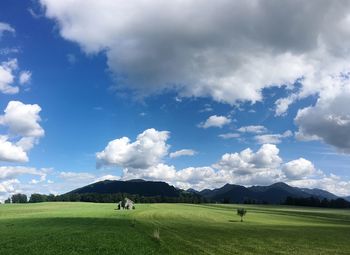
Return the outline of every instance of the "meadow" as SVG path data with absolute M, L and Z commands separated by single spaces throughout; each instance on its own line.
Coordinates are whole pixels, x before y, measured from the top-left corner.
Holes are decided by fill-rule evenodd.
M 350 254 L 350 210 L 326 209 L 282 206 L 244 205 L 248 212 L 242 223 L 235 212 L 239 205 L 187 204 L 136 204 L 136 209 L 131 211 L 118 211 L 115 204 L 109 204 L 62 202 L 26 204 L 0 204 L 0 255 L 15 254 L 55 254 L 210 254 Z

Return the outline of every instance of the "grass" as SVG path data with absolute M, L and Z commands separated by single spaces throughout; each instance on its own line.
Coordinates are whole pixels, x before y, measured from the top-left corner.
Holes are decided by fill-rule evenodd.
M 350 254 L 350 210 L 345 210 L 276 206 L 244 206 L 248 210 L 243 223 L 236 213 L 236 209 L 243 206 L 228 205 L 154 204 L 136 204 L 136 210 L 130 211 L 115 211 L 115 204 L 71 203 L 58 203 L 27 204 L 23 205 L 15 204 L 0 205 L 0 254 L 23 254 L 27 255 L 36 254 L 139 254 L 304 254 Z

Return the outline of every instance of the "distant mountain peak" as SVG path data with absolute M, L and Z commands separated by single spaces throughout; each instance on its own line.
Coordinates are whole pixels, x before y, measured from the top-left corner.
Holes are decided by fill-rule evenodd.
M 275 183 L 270 185 L 270 187 L 280 187 L 285 188 L 286 187 L 291 188 L 291 186 L 283 182 L 277 182 Z
M 131 180 L 126 180 L 126 182 L 146 182 L 146 180 L 140 179 L 129 179 Z
M 192 188 L 190 188 L 186 190 L 188 192 L 197 194 L 200 192 Z

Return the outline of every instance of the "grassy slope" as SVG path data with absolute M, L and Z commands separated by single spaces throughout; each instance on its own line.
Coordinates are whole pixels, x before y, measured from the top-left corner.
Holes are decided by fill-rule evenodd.
M 137 209 L 133 211 L 114 211 L 114 204 L 70 203 L 44 203 L 40 204 L 14 205 L 0 205 L 0 254 L 37 254 L 182 254 L 350 254 L 350 210 L 317 209 L 275 206 L 244 206 L 249 210 L 243 223 L 239 222 L 239 218 L 235 213 L 233 205 L 198 205 L 176 204 L 151 204 L 137 205 Z M 158 227 L 160 231 L 160 241 L 153 239 L 153 233 Z

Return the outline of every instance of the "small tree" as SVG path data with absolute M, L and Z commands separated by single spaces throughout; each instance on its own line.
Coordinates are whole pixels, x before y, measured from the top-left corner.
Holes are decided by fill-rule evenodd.
M 241 218 L 241 222 L 243 222 L 243 218 L 247 212 L 247 210 L 243 208 L 238 208 L 237 211 L 237 216 L 238 214 Z

